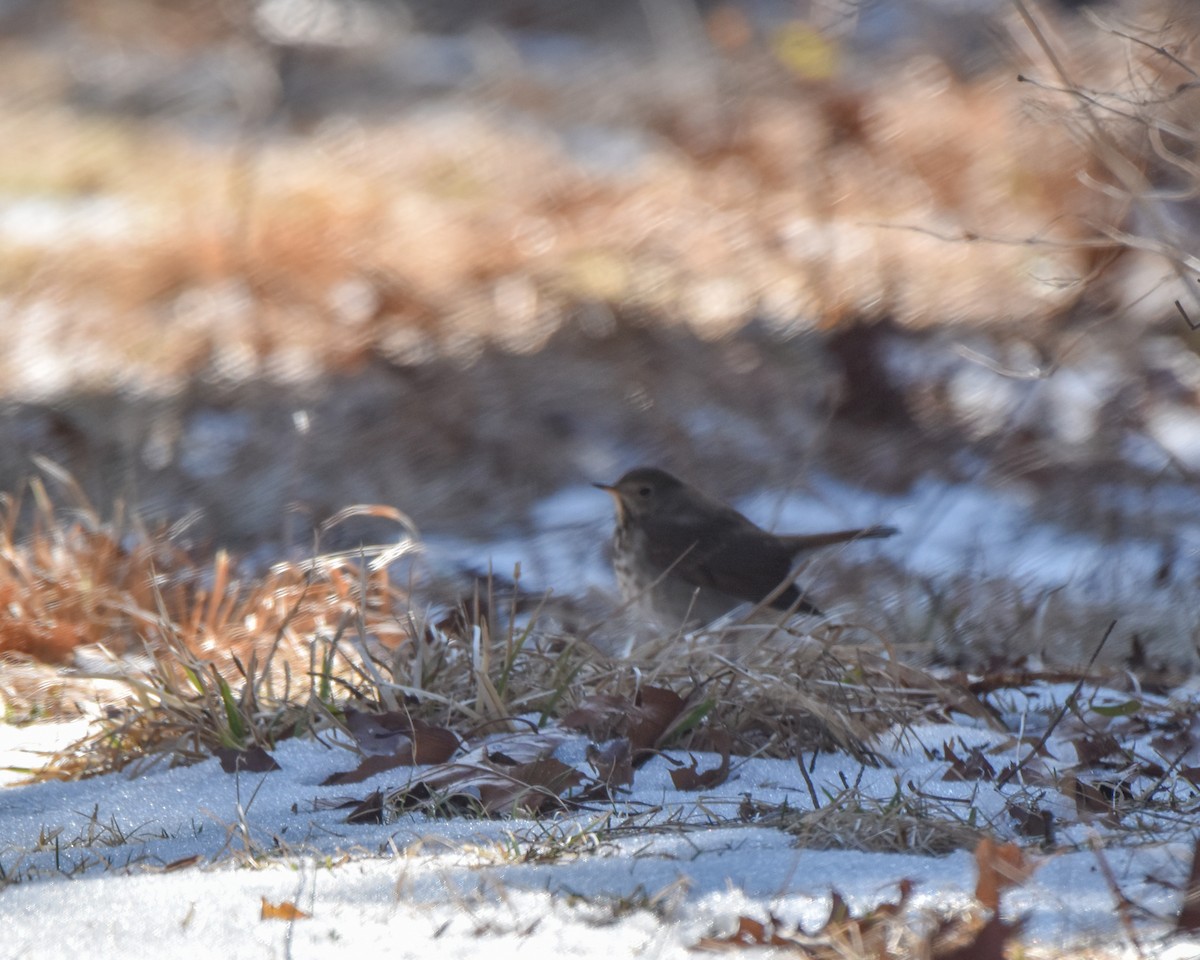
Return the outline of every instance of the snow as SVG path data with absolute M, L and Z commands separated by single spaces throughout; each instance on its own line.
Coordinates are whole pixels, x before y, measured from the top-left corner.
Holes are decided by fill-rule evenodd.
M 763 920 L 770 914 L 813 931 L 825 922 L 835 889 L 857 914 L 895 898 L 902 879 L 917 884 L 910 910 L 943 916 L 972 909 L 977 866 L 969 849 L 938 856 L 850 849 L 810 850 L 784 829 L 737 818 L 745 800 L 802 812 L 833 802 L 851 784 L 871 803 L 922 798 L 934 816 L 968 822 L 1020 843 L 1039 867 L 1027 882 L 1005 892 L 1003 915 L 1027 918 L 1022 942 L 1051 954 L 1087 946 L 1098 956 L 1136 956 L 1116 906 L 1119 896 L 1136 903 L 1142 956 L 1188 957 L 1200 954 L 1200 941 L 1162 939 L 1178 908 L 1196 837 L 1188 815 L 1197 793 L 1181 776 L 1156 784 L 1143 772 L 1128 783 L 1133 792 L 1172 791 L 1180 815 L 1149 812 L 1137 832 L 1081 817 L 1063 779 L 1080 762 L 1069 732 L 1077 711 L 1064 718 L 1038 771 L 1022 771 L 1010 782 L 946 779 L 945 745 L 961 758 L 978 746 L 997 771 L 1019 760 L 1075 686 L 1043 684 L 995 692 L 988 701 L 1009 735 L 962 716 L 888 731 L 873 745 L 882 765 L 870 768 L 843 754 L 808 755 L 810 787 L 794 761 L 736 757 L 726 783 L 698 794 L 675 789 L 669 772 L 689 755 L 671 750 L 638 769 L 633 787 L 616 801 L 535 821 L 432 817 L 407 811 L 384 825 L 350 824 L 337 802 L 400 788 L 422 768 L 396 768 L 358 784 L 322 787 L 325 777 L 356 766 L 357 755 L 335 741 L 287 740 L 272 751 L 281 771 L 227 775 L 215 759 L 177 769 L 151 762 L 80 782 L 21 783 L 40 755 L 82 738 L 87 721 L 0 727 L 0 957 L 127 957 L 136 951 L 249 957 L 474 956 L 625 956 L 690 957 L 699 938 L 731 932 L 742 914 Z M 800 531 L 882 522 L 902 528 L 897 538 L 854 546 L 924 576 L 1009 576 L 1036 588 L 1138 592 L 1162 560 L 1159 543 L 1131 536 L 1116 544 L 1040 520 L 1020 487 L 926 481 L 896 497 L 858 490 L 818 473 L 801 492 L 767 492 L 738 503 L 751 518 L 774 529 Z M 609 500 L 589 487 L 563 491 L 540 504 L 527 530 L 485 545 L 444 537 L 426 540 L 426 561 L 444 567 L 489 557 L 498 576 L 520 563 L 525 587 L 572 594 L 612 585 L 601 546 L 612 523 Z M 1172 486 L 1150 493 L 1113 486 L 1109 499 L 1127 513 L 1174 511 L 1183 543 L 1200 543 L 1194 491 Z M 1056 851 L 1040 856 L 1015 831 L 1007 805 L 1015 800 L 1056 820 Z M 1140 735 L 1130 727 L 1121 743 L 1131 756 L 1160 758 L 1163 769 L 1200 764 L 1200 747 L 1164 757 L 1153 723 Z M 1171 701 L 1139 691 L 1137 701 L 1166 715 L 1200 701 L 1200 686 L 1173 690 Z M 563 731 L 555 756 L 582 770 L 587 740 Z M 1135 695 L 1125 691 L 1084 689 L 1080 708 L 1119 706 Z M 289 921 L 260 918 L 263 901 L 293 903 L 311 917 Z M 1176 577 L 1196 575 L 1196 551 L 1188 548 L 1176 559 Z M 716 767 L 717 756 L 699 755 L 700 769 Z
M 638 769 L 632 789 L 615 801 L 540 820 L 441 818 L 406 812 L 386 824 L 350 824 L 333 802 L 402 786 L 422 768 L 397 768 L 354 785 L 319 786 L 329 774 L 356 766 L 356 755 L 335 743 L 296 739 L 280 743 L 272 754 L 283 769 L 265 774 L 225 774 L 215 759 L 172 769 L 162 762 L 77 782 L 17 783 L 11 774 L 0 789 L 0 955 L 16 957 L 109 957 L 195 953 L 233 957 L 478 956 L 626 956 L 687 957 L 699 938 L 732 931 L 740 914 L 765 919 L 768 913 L 814 932 L 828 917 L 831 891 L 839 891 L 855 913 L 896 898 L 901 879 L 917 884 L 911 911 L 945 914 L 970 910 L 977 869 L 970 850 L 935 856 L 908 853 L 807 849 L 777 827 L 738 822 L 737 811 L 744 798 L 811 811 L 813 795 L 794 761 L 735 758 L 729 781 L 699 794 L 673 788 L 668 757 L 688 763 L 687 753 L 670 750 Z M 1028 917 L 1024 943 L 1053 953 L 1089 944 L 1114 956 L 1129 952 L 1109 882 L 1091 845 L 1101 844 L 1121 893 L 1160 921 L 1140 926 L 1145 956 L 1189 956 L 1180 943 L 1154 940 L 1178 910 L 1193 843 L 1186 829 L 1138 832 L 1136 844 L 1096 823 L 1078 824 L 1066 797 L 1044 786 L 1042 799 L 1063 821 L 1056 852 L 1042 857 L 1031 879 L 1004 896 L 1004 915 Z M 1007 798 L 1028 795 L 1029 786 L 943 780 L 947 765 L 926 752 L 946 744 L 987 747 L 997 768 L 1018 756 L 1008 737 L 966 720 L 906 727 L 879 738 L 880 767 L 865 767 L 843 754 L 821 754 L 809 774 L 823 804 L 855 782 L 862 796 L 880 800 L 915 791 L 1005 834 Z M 31 766 L 29 752 L 71 742 L 83 732 L 84 722 L 0 727 L 0 765 Z M 1059 703 L 1074 687 L 1048 684 L 1005 703 L 1014 716 Z M 291 903 L 311 916 L 291 921 L 261 919 L 262 900 Z M 557 757 L 578 764 L 587 740 L 563 731 Z M 1070 746 L 1050 740 L 1050 756 L 1075 761 Z M 718 765 L 716 755 L 699 754 L 701 770 Z
M 1144 601 L 1163 563 L 1166 526 L 1182 546 L 1172 570 L 1173 582 L 1191 589 L 1200 572 L 1200 498 L 1194 489 L 1165 483 L 1152 490 L 1102 483 L 1092 492 L 1112 514 L 1125 516 L 1129 530 L 1119 540 L 1100 532 L 1069 529 L 1037 515 L 1035 494 L 1013 483 L 997 488 L 981 481 L 953 483 L 927 478 L 898 496 L 874 493 L 818 473 L 807 478 L 804 491 L 767 491 L 739 500 L 736 506 L 759 525 L 782 532 L 811 532 L 870 524 L 891 524 L 901 531 L 895 538 L 854 544 L 843 558 L 847 562 L 882 556 L 910 574 L 936 582 L 968 573 L 980 579 L 1004 578 L 1029 591 L 1064 590 L 1076 602 L 1091 603 L 1100 595 L 1108 602 L 1134 604 Z M 558 596 L 578 596 L 591 589 L 612 590 L 612 572 L 602 546 L 611 535 L 611 502 L 589 486 L 568 488 L 544 500 L 535 510 L 527 530 L 513 531 L 484 543 L 446 536 L 426 536 L 425 557 L 434 568 L 461 567 L 485 573 L 488 560 L 496 574 L 508 577 L 520 563 L 523 587 L 533 592 L 551 589 Z

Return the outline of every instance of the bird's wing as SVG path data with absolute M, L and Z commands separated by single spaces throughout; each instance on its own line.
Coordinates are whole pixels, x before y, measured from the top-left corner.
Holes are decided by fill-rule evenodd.
M 778 540 L 733 511 L 726 515 L 712 517 L 701 534 L 681 528 L 666 529 L 669 521 L 658 529 L 648 531 L 647 544 L 654 564 L 698 587 L 712 588 L 737 599 L 757 603 L 790 578 L 792 567 L 791 554 L 781 547 Z M 665 543 L 688 544 L 687 549 L 665 548 Z M 787 595 L 781 594 L 776 604 Z

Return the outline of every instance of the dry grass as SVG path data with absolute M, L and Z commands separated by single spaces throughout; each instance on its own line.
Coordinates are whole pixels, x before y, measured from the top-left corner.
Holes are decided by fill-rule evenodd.
M 116 201 L 132 226 L 116 237 L 36 245 L 4 239 L 7 267 L 0 282 L 24 311 L 54 310 L 46 323 L 11 323 L 0 336 L 6 381 L 15 395 L 69 382 L 27 359 L 51 352 L 85 384 L 171 391 L 198 373 L 295 381 L 353 369 L 375 352 L 408 363 L 442 351 L 470 358 L 484 341 L 518 352 L 537 349 L 573 310 L 647 312 L 715 338 L 757 316 L 784 328 L 886 316 L 913 327 L 949 319 L 978 324 L 1055 318 L 1076 303 L 1119 251 L 1139 250 L 1181 269 L 1184 245 L 1146 213 L 1155 164 L 1191 178 L 1187 49 L 1166 53 L 1109 31 L 1129 72 L 1112 78 L 1110 58 L 1070 63 L 1068 105 L 1039 103 L 1061 125 L 1032 124 L 1012 83 L 958 81 L 930 61 L 851 97 L 830 89 L 739 93 L 736 122 L 698 149 L 662 118 L 634 176 L 610 180 L 582 170 L 550 133 L 518 134 L 481 110 L 401 118 L 347 132 L 330 126 L 314 141 L 204 151 L 169 132 L 45 111 L 24 131 L 46 149 L 0 148 L 0 182 L 67 200 L 92 191 Z M 96 699 L 108 709 L 93 735 L 56 758 L 42 775 L 75 778 L 154 762 L 189 763 L 220 750 L 246 751 L 343 726 L 348 708 L 402 713 L 470 736 L 554 720 L 595 695 L 631 699 L 652 684 L 678 692 L 689 711 L 670 745 L 712 750 L 726 736 L 737 754 L 800 758 L 839 749 L 870 765 L 880 734 L 958 713 L 998 727 L 985 684 L 908 667 L 892 641 L 967 636 L 1006 659 L 1093 632 L 1057 612 L 1049 596 L 1025 600 L 1006 583 L 954 582 L 918 605 L 911 582 L 870 643 L 835 626 L 763 640 L 738 626 L 710 634 L 659 637 L 616 659 L 552 623 L 532 601 L 484 582 L 474 596 L 392 583 L 386 562 L 329 554 L 248 577 L 226 552 L 207 557 L 181 546 L 180 529 L 147 529 L 123 516 L 104 519 L 68 476 L 46 466 L 62 495 L 38 481 L 0 504 L 0 695 L 7 718 L 70 713 Z M 899 786 L 893 799 L 870 798 L 851 785 L 803 814 L 747 801 L 727 820 L 786 828 L 802 845 L 939 853 L 975 845 L 986 825 Z M 1179 820 L 1174 797 L 1155 797 L 1172 768 L 1148 791 L 1126 797 L 1124 776 L 1156 776 L 1153 758 L 1122 755 L 1123 773 L 1053 782 L 1031 768 L 1031 823 L 1043 789 L 1073 795 L 1080 813 L 1144 834 L 1147 822 Z M 1089 85 L 1107 84 L 1106 111 L 1134 105 L 1133 117 L 1098 124 L 1080 106 Z M 1076 706 L 1072 742 L 1100 744 L 1105 722 Z M 517 849 L 514 856 L 553 859 L 578 853 L 577 839 Z M 1172 737 L 1193 718 L 1138 709 Z M 617 834 L 597 830 L 582 844 L 587 850 Z M 34 154 L 67 158 L 46 168 L 28 162 Z M 1133 207 L 1146 233 L 1126 230 Z
M 824 626 L 811 635 L 762 636 L 763 627 L 730 626 L 709 632 L 657 637 L 618 659 L 554 628 L 536 602 L 483 581 L 473 596 L 443 604 L 390 585 L 385 570 L 397 549 L 330 555 L 237 581 L 228 560 L 214 567 L 192 561 L 165 535 L 103 522 L 86 506 L 59 511 L 42 485 L 32 485 L 32 533 L 18 542 L 9 534 L 3 553 L 16 585 L 35 584 L 39 618 L 58 611 L 74 631 L 101 637 L 117 623 L 137 641 L 122 659 L 113 655 L 105 682 L 124 688 L 89 737 L 53 758 L 40 778 L 76 778 L 158 763 L 191 763 L 223 751 L 250 759 L 292 735 L 318 736 L 347 725 L 349 708 L 447 726 L 469 740 L 497 732 L 554 724 L 570 710 L 598 697 L 633 703 L 635 692 L 659 687 L 679 693 L 684 706 L 663 746 L 797 759 L 802 765 L 819 751 L 839 750 L 873 766 L 877 744 L 905 739 L 909 726 L 958 714 L 1001 731 L 996 702 L 960 677 L 941 679 L 903 664 L 883 642 L 847 643 L 849 627 Z M 880 797 L 847 780 L 837 793 L 809 785 L 811 809 L 714 794 L 698 801 L 709 816 L 704 826 L 777 826 L 806 847 L 936 854 L 979 847 L 982 836 L 1012 833 L 1008 806 L 997 823 L 983 822 L 974 799 L 897 776 L 894 795 Z M 1167 706 L 1092 710 L 1083 700 L 1050 721 L 1048 730 L 1118 760 L 1120 769 L 1094 768 L 1081 746 L 1079 772 L 1047 778 L 1035 748 L 1023 776 L 1029 785 L 1013 799 L 1036 826 L 1051 790 L 1075 797 L 1081 823 L 1102 816 L 1107 830 L 1125 829 L 1130 843 L 1145 843 L 1149 823 L 1187 839 L 1188 818 L 1172 790 L 1160 790 L 1173 771 L 1116 745 L 1154 729 L 1181 740 L 1161 748 L 1175 754 L 1187 743 L 1193 717 Z M 635 814 L 593 822 L 584 833 L 560 831 L 553 814 L 538 821 L 544 832 L 494 854 L 506 862 L 545 862 L 588 855 L 621 837 L 656 832 L 684 833 L 703 824 L 650 818 L 643 824 Z M 964 755 L 949 766 L 985 792 L 997 781 L 980 754 L 981 772 Z M 32 712 L 6 666 L 3 694 L 12 715 Z M 118 541 L 125 557 L 172 558 L 169 578 L 149 558 L 134 566 L 112 563 Z M 976 688 L 1003 690 L 1037 682 L 985 675 Z M 898 935 L 926 929 L 929 917 L 893 917 Z M 93 843 L 123 842 L 100 823 Z M 438 807 L 440 815 L 479 813 L 447 803 Z M 87 678 L 60 667 L 57 676 L 81 686 Z M 958 932 L 977 937 L 982 915 Z M 1054 844 L 1028 827 L 1029 843 Z M 38 703 L 44 713 L 55 709 L 45 696 Z
M 643 641 L 621 656 L 610 656 L 587 641 L 588 630 L 560 628 L 537 598 L 522 594 L 518 586 L 483 580 L 465 597 L 441 584 L 399 587 L 389 578 L 390 563 L 415 547 L 408 535 L 392 546 L 318 555 L 306 564 L 284 563 L 258 576 L 238 575 L 236 563 L 224 552 L 211 561 L 194 558 L 174 542 L 179 530 L 152 532 L 121 520 L 105 521 L 83 498 L 69 476 L 44 463 L 72 506 L 59 509 L 41 480 L 30 483 L 27 536 L 14 533 L 23 501 L 10 502 L 0 550 L 4 602 L 0 634 L 8 660 L 0 693 L 11 718 L 71 711 L 70 702 L 90 692 L 113 707 L 91 745 L 58 765 L 55 775 L 77 776 L 116 768 L 153 753 L 190 761 L 219 748 L 268 747 L 282 737 L 337 725 L 345 708 L 403 712 L 418 721 L 450 727 L 463 735 L 524 729 L 527 717 L 543 724 L 596 697 L 626 700 L 653 686 L 679 694 L 691 720 L 678 728 L 682 745 L 719 750 L 714 737 L 728 737 L 735 753 L 787 757 L 839 749 L 870 765 L 881 732 L 901 736 L 911 724 L 952 714 L 968 715 L 989 728 L 1002 729 L 993 711 L 970 692 L 965 675 L 935 675 L 908 664 L 890 641 L 912 635 L 906 626 L 873 636 L 849 617 L 817 626 L 811 633 L 736 623 L 686 635 L 664 634 Z M 405 518 L 387 508 L 354 508 L 332 518 L 329 528 L 364 513 L 405 524 Z M 1020 655 L 995 664 L 1015 677 Z M 38 659 L 68 664 L 53 670 L 34 666 Z
M 65 693 L 42 687 L 47 678 L 30 661 L 81 662 L 84 668 L 59 668 L 57 681 L 82 696 L 88 676 L 103 681 L 106 702 L 114 684 L 127 684 L 127 704 L 117 709 L 89 747 L 58 767 L 56 776 L 111 770 L 149 753 L 164 752 L 188 761 L 218 747 L 268 746 L 281 736 L 330 725 L 347 703 L 405 710 L 418 719 L 465 729 L 505 729 L 521 715 L 557 716 L 591 695 L 631 696 L 641 686 L 658 685 L 677 691 L 701 715 L 715 711 L 742 750 L 776 755 L 838 747 L 869 758 L 866 742 L 882 728 L 921 715 L 941 700 L 940 684 L 874 650 L 837 644 L 837 628 L 829 628 L 821 641 L 786 637 L 786 644 L 747 644 L 737 631 L 664 638 L 638 648 L 627 658 L 610 658 L 583 640 L 546 630 L 525 597 L 502 596 L 490 581 L 466 600 L 430 602 L 390 583 L 387 561 L 408 548 L 320 556 L 305 565 L 282 564 L 258 578 L 242 576 L 224 552 L 210 562 L 195 559 L 174 542 L 171 531 L 151 532 L 119 520 L 103 521 L 64 474 L 56 475 L 75 502 L 60 511 L 41 480 L 31 483 L 27 512 L 19 498 L 7 504 L 0 585 L 5 599 L 0 639 L 9 661 L 2 692 L 9 715 L 19 717 L 64 710 Z M 18 539 L 15 524 L 26 511 L 30 533 Z
M 631 111 L 627 121 L 646 134 L 644 148 L 621 175 L 598 175 L 570 153 L 550 113 L 542 127 L 515 127 L 487 105 L 463 105 L 353 125 L 327 124 L 308 140 L 246 140 L 221 149 L 196 143 L 165 127 L 74 115 L 54 101 L 0 111 L 0 126 L 20 131 L 0 153 L 0 182 L 61 203 L 68 214 L 81 197 L 113 204 L 112 234 L 98 238 L 72 220 L 48 243 L 17 236 L 0 238 L 7 262 L 20 263 L 0 284 L 33 309 L 52 303 L 55 347 L 87 373 L 81 386 L 133 379 L 159 384 L 206 369 L 238 380 L 264 372 L 292 378 L 352 367 L 370 350 L 405 360 L 428 350 L 467 351 L 481 340 L 532 351 L 581 304 L 651 312 L 715 338 L 759 316 L 787 329 L 884 316 L 918 327 L 948 318 L 973 323 L 1038 322 L 1060 314 L 1078 299 L 1097 256 L 1091 246 L 1119 227 L 1120 205 L 1076 180 L 1090 156 L 1060 125 L 1027 117 L 1023 89 L 1007 74 L 965 83 L 927 59 L 849 95 L 831 83 L 730 89 L 728 117 L 700 147 L 676 132 L 690 105 L 674 105 L 677 116 Z M 30 348 L 33 323 L 7 325 L 0 356 L 18 357 Z M 29 369 L 18 362 L 2 369 L 11 394 L 37 390 Z
M 336 637 L 357 614 L 360 595 L 365 591 L 379 622 L 372 624 L 372 640 L 383 646 L 397 642 L 394 620 L 399 608 L 409 609 L 406 591 L 390 583 L 385 567 L 365 574 L 331 556 L 318 570 L 283 563 L 264 576 L 243 577 L 226 551 L 200 560 L 179 544 L 186 526 L 150 531 L 118 514 L 105 521 L 67 474 L 43 460 L 42 467 L 66 490 L 72 506 L 60 510 L 41 479 L 31 481 L 26 496 L 10 496 L 4 501 L 0 537 L 0 654 L 8 661 L 1 690 L 8 712 L 17 716 L 62 709 L 64 695 L 33 663 L 65 664 L 76 660 L 84 669 L 59 672 L 57 681 L 81 694 L 84 673 L 128 678 L 147 668 L 157 679 L 156 689 L 182 703 L 184 679 L 205 698 L 210 680 L 226 695 L 228 679 L 252 677 L 266 683 L 268 694 L 290 701 L 293 670 L 304 676 L 315 672 L 310 659 L 312 637 Z M 390 554 L 403 553 L 404 539 Z M 389 507 L 374 513 L 396 515 Z
M 82 116 L 56 101 L 0 107 L 0 160 L 0 185 L 75 206 L 82 196 L 111 201 L 120 215 L 102 236 L 75 225 L 47 243 L 0 236 L 0 289 L 13 297 L 18 320 L 0 332 L 0 370 L 10 395 L 44 396 L 83 386 L 174 392 L 196 375 L 295 383 L 355 369 L 375 353 L 406 364 L 444 353 L 470 360 L 486 342 L 514 352 L 536 351 L 574 313 L 604 326 L 616 314 L 654 316 L 715 339 L 758 316 L 784 331 L 887 316 L 910 328 L 953 321 L 1033 328 L 1065 313 L 1090 292 L 1111 293 L 1114 259 L 1134 250 L 1174 269 L 1195 267 L 1182 238 L 1164 227 L 1153 186 L 1181 178 L 1194 186 L 1195 74 L 1189 36 L 1129 34 L 1105 27 L 1075 62 L 1053 65 L 1051 44 L 1022 43 L 1030 77 L 1063 90 L 1019 88 L 1008 74 L 964 82 L 929 60 L 849 94 L 823 82 L 733 91 L 731 117 L 700 144 L 682 133 L 685 106 L 633 119 L 646 143 L 622 177 L 599 175 L 568 153 L 551 120 L 531 134 L 478 104 L 353 126 L 325 125 L 313 139 L 206 148 L 162 126 Z M 1025 600 L 1005 583 L 954 582 L 919 604 L 920 583 L 895 586 L 898 601 L 867 643 L 834 626 L 761 644 L 738 628 L 686 637 L 662 636 L 615 659 L 538 613 L 538 599 L 504 595 L 490 582 L 468 597 L 395 584 L 386 563 L 331 553 L 248 577 L 230 556 L 185 549 L 177 529 L 147 529 L 122 514 L 105 519 L 66 474 L 47 468 L 61 495 L 39 481 L 0 502 L 0 699 L 7 718 L 65 714 L 98 699 L 108 708 L 94 735 L 55 759 L 43 777 L 81 777 L 150 762 L 189 763 L 222 749 L 243 751 L 342 726 L 348 707 L 400 712 L 471 735 L 554 719 L 595 695 L 629 699 L 652 684 L 681 694 L 688 711 L 671 744 L 707 750 L 727 735 L 737 753 L 799 758 L 837 748 L 869 765 L 880 733 L 958 712 L 992 724 L 993 712 L 965 681 L 905 666 L 892 641 L 928 646 L 969 633 L 1011 663 L 1014 642 L 1034 654 L 1109 618 L 1108 610 L 1060 613 L 1049 596 Z M 974 845 L 982 826 L 903 790 L 886 803 L 848 788 L 804 814 L 759 805 L 736 816 L 790 830 L 804 845 L 939 852 Z M 1084 814 L 1124 819 L 1134 837 L 1153 819 L 1178 820 L 1173 798 L 1125 797 L 1105 779 L 1041 785 L 1072 791 Z M 56 83 L 54 68 L 31 53 L 20 60 L 27 93 L 35 101 Z M 166 29 L 196 42 L 196 32 L 160 3 Z M 519 853 L 550 858 L 578 851 L 575 840 Z M 1080 739 L 1098 738 L 1096 718 L 1080 710 Z M 1158 712 L 1151 722 L 1186 727 L 1191 717 Z M 1149 772 L 1145 758 L 1121 758 Z
M 118 514 L 111 520 L 103 520 L 70 478 L 48 462 L 41 461 L 71 491 L 72 506 L 60 513 L 40 478 L 29 483 L 29 508 L 21 496 L 8 496 L 3 503 L 3 526 L 0 530 L 0 593 L 5 605 L 0 627 L 0 651 L 29 655 L 48 662 L 67 662 L 80 646 L 99 645 L 119 656 L 169 643 L 184 651 L 225 661 L 254 654 L 259 646 L 294 631 L 305 636 L 327 627 L 326 616 L 337 616 L 330 602 L 339 593 L 347 600 L 358 586 L 336 569 L 326 569 L 323 580 L 329 591 L 318 605 L 309 593 L 310 573 L 291 565 L 280 565 L 270 575 L 252 580 L 238 577 L 232 558 L 222 550 L 209 560 L 199 561 L 178 544 L 185 527 L 150 531 Z M 383 575 L 373 575 L 374 600 L 390 611 L 402 595 Z M 26 526 L 29 532 L 19 536 L 17 528 Z

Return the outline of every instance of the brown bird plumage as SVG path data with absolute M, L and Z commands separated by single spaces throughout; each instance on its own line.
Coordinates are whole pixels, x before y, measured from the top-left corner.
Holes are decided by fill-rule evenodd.
M 593 484 L 614 497 L 617 519 L 613 545 L 613 564 L 622 596 L 668 628 L 708 623 L 742 603 L 758 604 L 775 594 L 768 604 L 771 608 L 820 615 L 819 611 L 792 582 L 798 558 L 810 550 L 851 540 L 889 537 L 897 532 L 894 527 L 876 526 L 818 534 L 776 535 L 762 529 L 740 513 L 659 468 L 641 467 L 626 472 L 615 484 Z

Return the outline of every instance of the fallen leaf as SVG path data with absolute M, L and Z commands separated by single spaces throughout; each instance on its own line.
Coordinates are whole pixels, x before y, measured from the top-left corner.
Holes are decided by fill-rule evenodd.
M 772 916 L 766 923 L 743 915 L 738 917 L 738 924 L 736 929 L 728 935 L 701 938 L 695 945 L 696 949 L 725 951 L 750 947 L 789 947 L 798 952 L 801 948 L 800 942 L 796 937 L 797 931 L 785 933 L 779 921 Z M 799 952 L 800 956 L 817 956 L 806 952 Z
M 990 782 L 995 779 L 995 769 L 985 755 L 982 747 L 971 747 L 965 757 L 960 758 L 947 743 L 944 749 L 945 759 L 950 761 L 950 765 L 942 779 L 949 782 L 963 781 L 970 782 L 979 781 Z
M 551 757 L 505 770 L 506 780 L 498 783 L 495 779 L 479 784 L 480 799 L 488 815 L 507 813 L 535 814 L 543 812 L 546 808 L 560 805 L 560 793 L 580 783 L 583 777 L 576 769 Z
M 650 751 L 657 747 L 663 735 L 686 705 L 683 699 L 672 691 L 659 687 L 647 686 L 640 689 L 629 717 L 627 735 L 634 750 L 636 759 L 637 754 Z
M 598 695 L 587 698 L 560 721 L 562 726 L 582 731 L 595 741 L 604 741 L 623 736 L 630 741 L 635 766 L 649 758 L 673 724 L 680 718 L 686 704 L 683 698 L 669 689 L 651 686 L 641 687 L 632 703 L 626 698 L 609 695 Z
M 875 907 L 871 914 L 874 919 L 896 917 L 903 911 L 918 883 L 910 878 L 902 878 L 898 883 L 899 896 L 896 902 L 884 902 Z
M 1200 786 L 1200 767 L 1192 766 L 1186 766 L 1178 768 L 1178 775 L 1187 780 L 1192 786 Z
M 1106 733 L 1097 733 L 1080 737 L 1072 742 L 1081 764 L 1086 767 L 1094 766 L 1107 757 L 1122 752 L 1119 743 L 1113 735 Z
M 548 757 L 523 764 L 497 764 L 487 757 L 477 755 L 475 762 L 460 761 L 436 766 L 426 771 L 403 788 L 389 794 L 380 801 L 380 817 L 389 809 L 402 810 L 421 808 L 440 813 L 498 816 L 511 815 L 525 816 L 538 814 L 552 807 L 562 807 L 561 794 L 583 781 L 584 777 L 578 770 L 552 757 Z M 374 810 L 368 808 L 362 815 L 374 815 Z
M 975 854 L 978 875 L 975 897 L 984 907 L 994 912 L 999 911 L 1000 895 L 1005 888 L 1022 884 L 1032 872 L 1033 866 L 1029 864 L 1020 848 L 1012 843 L 998 844 L 991 838 L 985 836 L 976 847 Z
M 348 715 L 348 727 L 352 716 L 356 741 L 367 754 L 355 769 L 333 773 L 321 782 L 322 787 L 361 782 L 377 774 L 396 767 L 445 763 L 461 746 L 460 738 L 449 729 L 433 726 L 401 714 L 368 715 L 360 713 L 356 715 Z M 378 720 L 385 721 L 388 729 L 386 736 L 374 732 L 385 728 Z M 384 743 L 390 746 L 391 752 L 381 752 L 380 748 Z
M 383 756 L 373 755 L 365 757 L 355 769 L 348 771 L 341 771 L 331 774 L 320 782 L 320 786 L 331 786 L 362 782 L 372 776 L 400 766 L 412 765 L 412 757 L 410 753 L 393 756 Z
M 1054 843 L 1054 820 L 1052 812 L 1046 808 L 1029 809 L 1011 799 L 1006 802 L 1006 811 L 1013 820 L 1017 832 L 1023 836 L 1039 839 L 1047 844 Z
M 728 935 L 703 938 L 695 944 L 696 949 L 727 951 L 759 947 L 785 947 L 788 955 L 817 960 L 843 960 L 847 957 L 869 956 L 884 959 L 901 956 L 889 951 L 888 944 L 895 931 L 891 923 L 902 913 L 915 886 L 911 880 L 905 879 L 899 883 L 900 895 L 896 903 L 882 903 L 861 917 L 853 917 L 845 901 L 837 891 L 831 891 L 831 905 L 829 918 L 818 933 L 811 936 L 798 927 L 786 925 L 772 914 L 764 921 L 739 915 L 737 928 Z
M 579 730 L 595 741 L 606 741 L 617 737 L 626 723 L 631 704 L 627 698 L 613 695 L 596 694 L 585 698 L 578 707 L 565 715 L 560 721 L 560 725 L 569 729 Z
M 256 773 L 263 773 L 281 769 L 279 765 L 267 751 L 259 746 L 252 746 L 246 749 L 228 748 L 219 748 L 213 752 L 218 759 L 223 771 L 231 774 L 239 772 Z
M 730 768 L 730 755 L 731 741 L 726 733 L 721 746 L 721 759 L 718 766 L 704 771 L 698 770 L 698 759 L 692 755 L 690 767 L 670 770 L 670 776 L 676 789 L 691 791 L 714 788 L 727 780 Z
M 297 908 L 294 903 L 286 900 L 275 905 L 262 896 L 260 920 L 281 920 L 290 921 L 311 918 L 311 915 Z
M 202 861 L 203 856 L 196 854 L 175 860 L 163 866 L 163 872 L 172 872 L 190 867 Z
M 377 789 L 355 805 L 346 818 L 346 823 L 381 824 L 385 822 L 383 799 L 383 792 Z
M 966 942 L 960 942 L 947 949 L 935 949 L 931 951 L 932 960 L 1005 960 L 1005 947 L 1012 938 L 1019 933 L 1024 924 L 1023 918 L 1009 924 L 998 916 L 994 916 Z
M 830 912 L 822 931 L 826 932 L 832 927 L 844 925 L 851 917 L 850 909 L 842 895 L 836 890 L 830 890 L 831 901 Z
M 1115 818 L 1133 797 L 1132 790 L 1124 780 L 1110 780 L 1100 779 L 1086 780 L 1072 776 L 1063 777 L 1063 786 L 1075 802 L 1076 810 L 1081 817 L 1097 814 Z
M 586 759 L 600 781 L 610 792 L 619 787 L 631 785 L 634 778 L 631 746 L 628 738 L 616 738 L 601 748 L 592 743 L 587 746 Z
M 562 742 L 562 737 L 549 736 L 543 733 L 522 733 L 505 737 L 497 741 L 492 741 L 463 758 L 464 762 L 488 761 L 494 764 L 513 766 L 534 762 L 552 756 Z

